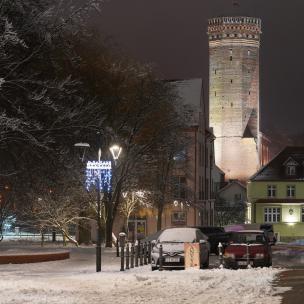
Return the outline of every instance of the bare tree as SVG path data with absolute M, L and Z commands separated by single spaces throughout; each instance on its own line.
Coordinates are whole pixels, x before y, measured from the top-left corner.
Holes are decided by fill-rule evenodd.
M 79 222 L 84 219 L 89 219 L 89 216 L 80 216 L 85 213 L 89 215 L 89 209 L 92 203 L 88 194 L 79 187 L 71 187 L 67 181 L 67 185 L 61 185 L 61 188 L 53 189 L 49 189 L 38 197 L 34 194 L 33 194 L 30 208 L 24 208 L 22 215 L 26 224 L 38 228 L 42 234 L 45 229 L 54 229 L 61 232 L 63 236 L 63 238 L 78 246 L 78 241 L 71 235 L 71 229 L 75 229 L 76 225 L 79 225 Z
M 129 229 L 129 220 L 131 215 L 139 209 L 139 208 L 144 207 L 150 206 L 148 199 L 149 196 L 147 192 L 143 191 L 131 191 L 129 192 L 124 192 L 120 208 L 120 210 L 122 214 L 125 218 L 125 230 L 128 235 Z

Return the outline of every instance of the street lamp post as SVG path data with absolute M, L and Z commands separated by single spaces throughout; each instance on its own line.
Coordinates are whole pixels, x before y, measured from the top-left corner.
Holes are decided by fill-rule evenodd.
M 112 189 L 112 161 L 100 161 L 101 152 L 99 148 L 98 157 L 98 161 L 88 161 L 86 168 L 86 187 L 88 191 L 92 185 L 95 186 L 97 193 L 97 228 L 96 251 L 96 272 L 101 272 L 101 237 L 102 233 L 101 220 L 101 201 L 103 197 L 104 193 L 111 193 Z M 110 147 L 110 149 L 115 163 L 115 165 L 120 154 L 122 149 L 117 145 Z M 109 200 L 109 206 L 113 203 Z M 113 210 L 110 207 L 109 211 Z

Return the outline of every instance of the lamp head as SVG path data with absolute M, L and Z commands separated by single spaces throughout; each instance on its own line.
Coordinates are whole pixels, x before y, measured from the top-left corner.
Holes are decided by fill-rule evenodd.
M 116 145 L 113 145 L 109 148 L 111 153 L 114 160 L 115 162 L 118 159 L 121 153 L 122 149 L 120 146 Z

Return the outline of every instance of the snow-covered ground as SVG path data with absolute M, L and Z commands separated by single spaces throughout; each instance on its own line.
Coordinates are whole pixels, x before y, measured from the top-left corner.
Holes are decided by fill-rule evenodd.
M 259 269 L 231 270 L 219 269 L 180 271 L 151 271 L 148 265 L 123 272 L 119 272 L 119 258 L 115 257 L 115 251 L 103 253 L 103 264 L 101 273 L 95 273 L 94 261 L 95 257 L 94 250 L 87 254 L 84 248 L 77 253 L 73 253 L 70 260 L 32 264 L 14 265 L 0 265 L 0 303 L 11 304 L 38 304 L 49 303 L 64 304 L 117 303 L 121 304 L 138 303 L 175 303 L 204 303 L 209 304 L 218 303 L 222 304 L 251 303 L 280 303 L 280 293 L 287 289 L 274 287 L 273 283 L 276 276 L 281 270 L 277 269 Z

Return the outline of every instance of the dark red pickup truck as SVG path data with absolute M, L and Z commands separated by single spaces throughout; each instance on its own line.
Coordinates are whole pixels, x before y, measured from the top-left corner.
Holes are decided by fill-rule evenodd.
M 253 267 L 268 267 L 272 265 L 272 259 L 271 246 L 267 237 L 264 231 L 260 230 L 243 230 L 238 232 L 232 232 L 230 241 L 228 245 L 225 249 L 224 256 L 224 267 L 229 268 L 235 268 L 248 267 L 249 265 Z

